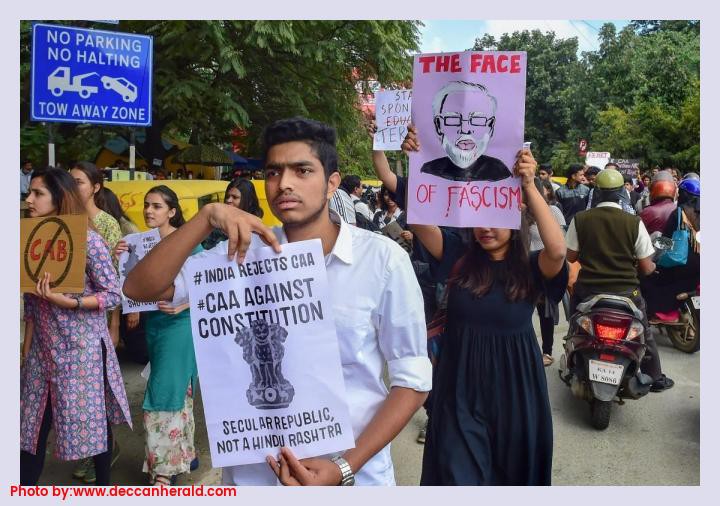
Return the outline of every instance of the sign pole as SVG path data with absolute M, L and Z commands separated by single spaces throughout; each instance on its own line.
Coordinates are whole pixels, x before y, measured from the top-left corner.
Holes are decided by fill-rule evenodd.
M 48 123 L 47 125 L 48 139 L 48 165 L 54 167 L 55 167 L 55 147 L 53 135 L 53 131 L 52 124 Z
M 129 156 L 129 167 L 130 173 L 129 177 L 131 181 L 135 179 L 135 134 L 134 129 L 131 128 L 130 131 Z

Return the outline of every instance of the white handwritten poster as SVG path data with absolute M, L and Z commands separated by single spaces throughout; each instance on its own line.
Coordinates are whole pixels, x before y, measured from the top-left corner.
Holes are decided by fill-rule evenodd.
M 412 90 L 389 90 L 375 93 L 375 106 L 377 131 L 374 136 L 373 150 L 400 151 L 402 143 L 407 133 L 407 128 L 411 121 L 411 106 Z
M 119 264 L 120 284 L 123 285 L 126 277 L 139 261 L 161 240 L 159 230 L 156 228 L 143 233 L 129 234 L 122 239 L 128 244 L 128 251 L 122 253 L 119 259 Z M 123 294 L 122 300 L 123 310 L 123 314 L 148 311 L 154 311 L 158 309 L 156 302 L 139 302 L 128 298 Z

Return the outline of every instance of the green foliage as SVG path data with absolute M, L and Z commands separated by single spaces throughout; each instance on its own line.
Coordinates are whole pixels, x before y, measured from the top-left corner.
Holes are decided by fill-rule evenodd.
M 583 161 L 577 154 L 578 140 L 588 138 L 591 151 L 609 151 L 615 158 L 640 158 L 645 166 L 673 165 L 686 170 L 699 170 L 699 21 L 636 21 L 618 32 L 613 24 L 608 23 L 599 30 L 599 50 L 577 56 L 577 38 L 557 39 L 553 32 L 527 31 L 505 34 L 498 39 L 488 35 L 476 40 L 474 50 L 525 50 L 528 54 L 525 139 L 533 141 L 533 150 L 538 160 L 551 162 L 557 173 L 562 174 L 569 164 Z
M 232 128 L 241 127 L 248 131 L 246 156 L 258 155 L 258 140 L 263 128 L 276 119 L 302 114 L 328 123 L 338 128 L 341 171 L 372 177 L 370 144 L 357 108 L 356 84 L 372 77 L 385 86 L 401 84 L 411 86 L 411 52 L 418 50 L 419 21 L 233 21 L 199 20 L 194 21 L 122 21 L 117 30 L 153 35 L 155 44 L 153 126 L 145 131 L 146 142 L 138 148 L 145 158 L 163 158 L 161 135 L 229 147 Z M 525 139 L 531 141 L 538 161 L 551 161 L 558 174 L 579 160 L 576 147 L 580 138 L 588 139 L 591 151 L 609 151 L 617 158 L 640 158 L 645 166 L 674 165 L 685 170 L 699 170 L 700 93 L 699 88 L 699 21 L 637 20 L 618 32 L 611 23 L 598 30 L 599 50 L 577 55 L 577 38 L 560 39 L 553 32 L 525 31 L 494 37 L 485 35 L 475 41 L 474 50 L 525 50 L 528 54 Z M 21 153 L 36 160 L 46 160 L 46 127 L 29 122 L 30 56 L 30 22 L 20 23 Z M 59 161 L 92 158 L 106 139 L 119 134 L 127 136 L 129 128 L 60 124 L 54 126 Z M 94 27 L 92 22 L 64 21 L 56 23 Z M 392 167 L 397 159 L 406 161 L 402 154 L 388 153 Z
M 153 126 L 146 131 L 147 144 L 139 148 L 146 158 L 162 158 L 161 134 L 229 147 L 232 128 L 243 127 L 249 132 L 247 156 L 258 155 L 258 136 L 265 126 L 275 120 L 296 115 L 308 116 L 338 127 L 340 141 L 347 146 L 365 130 L 358 130 L 356 80 L 373 77 L 383 84 L 410 80 L 412 71 L 407 58 L 411 51 L 416 51 L 419 37 L 419 23 L 414 21 L 233 21 L 198 20 L 194 21 L 121 21 L 118 31 L 147 34 L 154 37 L 154 84 Z M 27 122 L 29 97 L 30 25 L 25 22 L 21 27 L 21 92 L 23 128 L 36 128 Z M 20 147 L 25 153 L 37 149 L 36 138 L 26 134 L 24 138 L 30 142 Z M 72 138 L 79 127 L 62 125 L 65 138 Z M 78 145 L 69 156 L 73 159 L 86 150 Z M 88 146 L 96 139 L 82 136 Z M 115 129 L 127 135 L 129 129 Z
M 526 117 L 525 139 L 533 143 L 533 150 L 539 159 L 550 159 L 554 146 L 559 142 L 564 141 L 571 122 L 573 104 L 568 98 L 568 91 L 581 74 L 581 67 L 577 59 L 577 39 L 557 39 L 553 32 L 543 33 L 537 30 L 503 34 L 498 41 L 492 36 L 486 35 L 475 41 L 474 50 L 491 50 L 526 51 L 528 64 L 527 74 Z
M 584 163 L 584 158 L 579 157 L 577 143 L 573 142 L 557 142 L 552 149 L 552 155 L 549 160 L 553 168 L 553 176 L 565 176 L 567 169 L 571 164 Z

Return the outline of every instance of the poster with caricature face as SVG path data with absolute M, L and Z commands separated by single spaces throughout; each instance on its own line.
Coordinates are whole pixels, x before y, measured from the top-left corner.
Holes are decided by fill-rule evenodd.
M 518 229 L 520 225 L 520 208 L 522 197 L 519 178 L 513 176 L 512 170 L 518 153 L 523 146 L 527 57 L 525 52 L 470 51 L 466 52 L 416 55 L 414 61 L 412 109 L 413 123 L 417 129 L 420 151 L 410 154 L 410 174 L 408 190 L 408 222 L 462 227 L 493 227 Z

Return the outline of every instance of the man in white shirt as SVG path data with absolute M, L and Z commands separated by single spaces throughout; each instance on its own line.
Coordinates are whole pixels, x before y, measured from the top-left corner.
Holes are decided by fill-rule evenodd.
M 340 218 L 344 222 L 352 225 L 356 225 L 355 207 L 352 199 L 348 193 L 340 187 L 338 187 L 332 196 L 329 205 L 329 210 L 334 211 Z
M 279 251 L 279 243 L 320 238 L 325 256 L 349 409 L 356 443 L 355 447 L 330 460 L 329 456 L 298 460 L 284 447 L 278 460 L 271 454 L 267 464 L 228 467 L 223 470 L 223 482 L 238 485 L 273 485 L 279 481 L 286 485 L 335 485 L 356 483 L 360 485 L 394 485 L 394 476 L 389 444 L 423 403 L 431 386 L 431 366 L 427 357 L 425 328 L 421 293 L 407 254 L 391 240 L 356 227 L 349 226 L 328 210 L 328 203 L 339 184 L 334 129 L 312 120 L 296 118 L 273 123 L 264 134 L 265 181 L 268 204 L 284 226 L 273 231 L 263 225 L 259 218 L 222 204 L 208 204 L 191 220 L 161 242 L 131 271 L 124 286 L 125 295 L 137 300 L 173 300 L 175 304 L 187 299 L 187 277 L 181 270 L 192 249 L 215 228 L 221 228 L 230 238 L 205 254 L 226 253 L 241 260 L 249 247 L 259 246 L 261 239 Z M 381 378 L 386 363 L 391 387 L 389 394 Z
M 363 215 L 368 221 L 372 221 L 373 216 L 368 204 L 361 199 L 363 192 L 361 180 L 359 176 L 355 175 L 348 175 L 343 178 L 339 188 L 343 189 L 347 193 L 348 193 L 353 202 L 355 211 Z
M 31 160 L 25 160 L 21 166 L 20 175 L 20 199 L 25 200 L 29 193 L 29 188 L 33 173 L 33 168 Z

